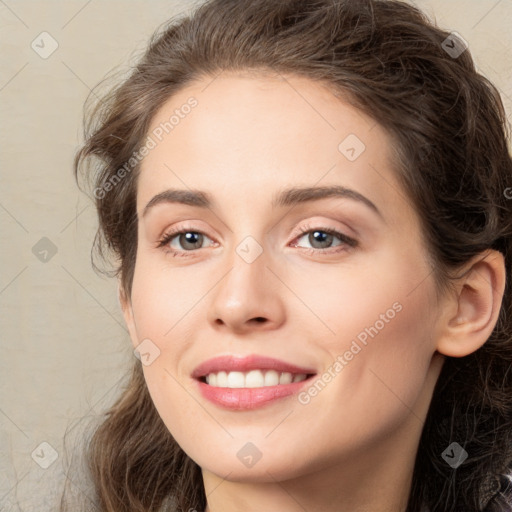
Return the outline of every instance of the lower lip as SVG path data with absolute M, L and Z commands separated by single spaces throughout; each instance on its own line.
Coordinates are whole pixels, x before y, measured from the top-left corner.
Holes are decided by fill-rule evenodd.
M 302 381 L 288 384 L 283 384 L 272 386 L 253 388 L 232 388 L 211 386 L 201 381 L 197 381 L 201 393 L 205 398 L 218 405 L 231 410 L 248 410 L 258 408 L 282 398 L 292 395 L 298 392 L 304 385 L 308 384 L 312 377 L 310 377 Z

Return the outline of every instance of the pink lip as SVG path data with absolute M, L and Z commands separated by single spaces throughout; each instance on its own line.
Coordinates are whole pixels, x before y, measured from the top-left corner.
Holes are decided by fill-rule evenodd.
M 255 388 L 237 388 L 217 387 L 211 386 L 201 381 L 196 381 L 200 391 L 203 396 L 215 404 L 227 409 L 236 410 L 246 410 L 255 409 L 278 399 L 283 398 L 296 393 L 304 386 L 310 384 L 311 378 L 307 378 L 306 380 L 289 384 Z
M 244 372 L 256 369 L 271 369 L 280 372 L 288 372 L 294 374 L 309 374 L 316 373 L 315 369 L 299 367 L 280 360 L 268 357 L 256 355 L 251 355 L 246 357 L 226 356 L 221 356 L 207 360 L 196 367 L 192 374 L 192 377 L 198 379 L 212 373 L 216 373 L 220 371 L 239 371 Z
M 199 390 L 204 397 L 219 406 L 233 410 L 250 410 L 264 405 L 277 399 L 286 397 L 298 392 L 300 388 L 309 384 L 310 378 L 300 382 L 294 382 L 287 384 L 254 388 L 232 388 L 211 386 L 199 379 L 211 373 L 216 373 L 220 371 L 239 371 L 244 372 L 256 369 L 270 369 L 280 372 L 288 372 L 294 374 L 316 374 L 316 370 L 309 368 L 304 368 L 272 358 L 255 355 L 246 357 L 222 356 L 208 360 L 199 365 L 192 373 L 192 377 L 196 379 Z

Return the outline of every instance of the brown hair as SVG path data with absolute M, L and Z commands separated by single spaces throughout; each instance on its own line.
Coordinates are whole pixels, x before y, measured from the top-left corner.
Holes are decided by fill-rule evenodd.
M 506 286 L 498 321 L 490 337 L 480 349 L 462 358 L 447 357 L 436 386 L 419 444 L 407 512 L 419 512 L 424 506 L 431 512 L 470 511 L 505 512 L 512 505 L 512 490 L 505 475 L 512 472 L 512 199 L 512 161 L 507 147 L 508 125 L 499 93 L 491 83 L 476 71 L 469 50 L 451 56 L 443 43 L 450 33 L 435 26 L 422 12 L 408 4 L 390 0 L 210 0 L 198 7 L 192 15 L 174 20 L 157 32 L 132 73 L 106 96 L 87 117 L 85 142 L 74 159 L 77 180 L 81 169 L 98 190 L 107 190 L 106 186 L 143 143 L 155 112 L 176 92 L 198 77 L 214 77 L 225 70 L 296 74 L 323 83 L 383 126 L 393 139 L 397 174 L 420 216 L 438 287 L 447 287 L 463 263 L 491 248 L 504 253 L 506 265 Z M 180 448 L 159 417 L 147 389 L 139 361 L 135 360 L 129 384 L 93 435 L 87 454 L 99 510 L 111 512 L 161 511 L 173 496 L 180 511 L 203 510 L 206 504 L 200 469 Z M 119 276 L 126 296 L 130 296 L 137 246 L 136 192 L 138 165 L 95 200 L 100 223 L 94 246 L 103 257 L 112 253 L 119 261 L 113 273 Z M 442 451 L 456 440 L 470 455 L 455 471 L 441 458 Z

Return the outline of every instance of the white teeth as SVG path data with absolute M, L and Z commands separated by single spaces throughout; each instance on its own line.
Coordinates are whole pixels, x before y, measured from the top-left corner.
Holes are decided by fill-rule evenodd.
M 230 372 L 227 377 L 228 382 L 228 386 L 226 387 L 235 388 L 240 388 L 244 387 L 245 383 L 245 377 L 243 373 L 241 372 Z
M 248 372 L 243 372 L 235 371 L 231 372 L 221 371 L 217 373 L 211 373 L 206 376 L 206 382 L 211 386 L 217 387 L 240 388 L 253 388 L 289 384 L 293 382 L 301 382 L 307 378 L 307 374 L 294 374 L 287 372 L 278 372 L 274 370 L 252 370 Z
M 266 372 L 265 377 L 265 386 L 274 386 L 279 384 L 279 374 L 274 370 L 270 370 Z
M 257 387 L 261 387 L 265 385 L 264 378 L 262 372 L 259 370 L 253 370 L 249 372 L 248 372 L 245 377 L 245 387 L 252 388 Z
M 228 387 L 228 382 L 227 373 L 224 371 L 222 371 L 217 373 L 217 379 L 216 386 L 221 387 Z
M 292 382 L 293 378 L 292 374 L 288 372 L 282 372 L 279 379 L 279 384 L 288 384 Z

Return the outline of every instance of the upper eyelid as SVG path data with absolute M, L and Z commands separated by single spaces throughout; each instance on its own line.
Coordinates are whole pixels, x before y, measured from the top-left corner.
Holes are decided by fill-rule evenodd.
M 342 229 L 335 227 L 329 227 L 326 222 L 319 221 L 315 222 L 308 221 L 308 224 L 295 228 L 292 233 L 294 237 L 301 236 L 312 230 L 318 230 L 327 229 L 335 231 L 349 238 L 354 238 L 354 236 L 343 233 Z M 187 232 L 195 232 L 206 236 L 211 239 L 211 237 L 203 229 L 188 225 L 186 225 L 181 227 L 168 229 L 163 231 L 159 238 L 159 240 L 169 235 L 175 236 Z
M 299 227 L 295 227 L 292 231 L 294 236 L 307 230 L 308 229 L 318 229 L 323 228 L 337 231 L 346 236 L 353 238 L 359 236 L 357 231 L 351 227 L 347 229 L 353 233 L 350 235 L 342 232 L 348 228 L 342 228 L 331 226 L 328 224 L 334 222 L 340 223 L 340 221 L 328 220 L 312 220 L 307 217 L 305 217 L 298 220 Z M 199 228 L 191 224 L 187 224 L 187 222 L 191 223 L 198 222 L 195 220 L 185 220 L 175 224 L 181 225 L 181 222 L 185 223 L 177 228 L 173 227 L 165 229 L 161 232 L 160 238 L 164 237 L 167 234 L 172 232 L 176 233 L 186 231 L 198 232 L 207 236 L 206 229 Z M 306 223 L 301 225 L 304 221 Z

